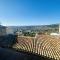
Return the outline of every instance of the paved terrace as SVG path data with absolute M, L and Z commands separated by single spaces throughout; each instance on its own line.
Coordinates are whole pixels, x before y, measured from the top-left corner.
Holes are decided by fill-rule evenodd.
M 17 39 L 17 43 L 12 47 L 14 48 L 18 50 L 19 50 L 19 49 L 24 51 L 29 52 L 40 55 L 41 56 L 45 56 L 51 58 L 53 58 L 57 60 L 60 60 L 60 36 L 56 36 L 44 35 L 40 35 L 36 37 L 32 37 L 18 36 Z

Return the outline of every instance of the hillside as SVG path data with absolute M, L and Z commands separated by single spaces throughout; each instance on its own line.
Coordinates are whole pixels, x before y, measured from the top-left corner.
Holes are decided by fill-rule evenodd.
M 29 26 L 7 26 L 8 30 L 12 29 L 11 30 L 11 32 L 14 32 L 18 30 L 26 31 L 29 30 L 36 32 L 58 32 L 59 26 L 59 24 L 53 24 L 49 25 L 41 25 Z

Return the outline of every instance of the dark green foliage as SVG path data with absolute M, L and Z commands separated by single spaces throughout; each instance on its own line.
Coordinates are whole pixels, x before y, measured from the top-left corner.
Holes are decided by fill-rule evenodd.
M 23 32 L 24 36 L 29 36 L 34 37 L 35 35 L 35 33 L 33 32 L 24 32 L 24 34 Z

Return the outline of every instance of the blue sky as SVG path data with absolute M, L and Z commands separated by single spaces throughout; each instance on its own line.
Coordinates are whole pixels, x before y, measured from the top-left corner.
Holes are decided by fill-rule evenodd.
M 11 26 L 12 25 L 21 25 L 19 26 L 24 25 L 38 25 L 49 24 L 60 23 L 60 0 L 0 0 L 0 21 L 2 24 L 3 25 L 7 26 L 7 25 Z

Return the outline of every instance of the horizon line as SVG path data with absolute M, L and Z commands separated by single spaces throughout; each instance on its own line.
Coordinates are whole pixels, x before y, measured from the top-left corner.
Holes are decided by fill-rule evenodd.
M 55 24 L 60 24 L 60 23 L 54 23 L 52 24 L 42 24 L 38 25 L 40 24 L 32 25 L 1 25 L 4 26 L 38 26 L 49 25 L 55 25 L 53 24 L 57 25 Z

